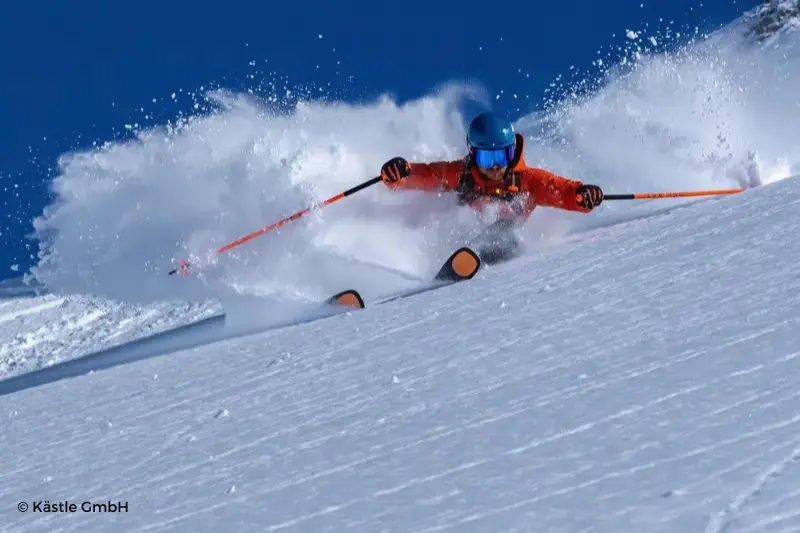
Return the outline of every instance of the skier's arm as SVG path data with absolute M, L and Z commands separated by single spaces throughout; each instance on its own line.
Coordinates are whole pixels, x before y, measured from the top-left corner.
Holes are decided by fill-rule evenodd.
M 463 164 L 459 161 L 449 162 L 445 161 L 428 163 L 409 163 L 400 158 L 394 158 L 385 164 L 382 169 L 381 175 L 386 186 L 392 189 L 432 191 L 440 191 L 455 190 L 458 184 Z M 393 179 L 396 175 L 400 179 Z
M 563 177 L 542 169 L 528 168 L 521 173 L 521 180 L 526 184 L 522 187 L 531 192 L 532 201 L 537 205 L 587 213 L 602 202 L 602 191 L 599 187 L 592 185 L 586 185 L 581 182 Z

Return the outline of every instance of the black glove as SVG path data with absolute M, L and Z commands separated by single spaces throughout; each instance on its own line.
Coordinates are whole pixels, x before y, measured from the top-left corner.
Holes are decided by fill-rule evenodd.
M 604 196 L 602 189 L 598 186 L 594 185 L 582 185 L 577 188 L 577 203 L 591 210 L 602 203 Z
M 411 164 L 402 157 L 395 157 L 386 162 L 381 169 L 381 178 L 386 183 L 395 183 L 404 178 L 408 177 L 411 173 Z

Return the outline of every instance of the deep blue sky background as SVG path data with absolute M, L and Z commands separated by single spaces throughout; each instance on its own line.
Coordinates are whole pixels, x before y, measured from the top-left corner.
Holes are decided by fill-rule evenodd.
M 30 222 L 49 201 L 47 187 L 60 153 L 125 135 L 124 124 L 162 122 L 190 109 L 190 99 L 171 100 L 172 92 L 212 86 L 256 89 L 261 79 L 281 80 L 289 85 L 333 86 L 337 97 L 356 101 L 389 91 L 402 100 L 420 97 L 442 82 L 467 79 L 482 82 L 493 94 L 505 90 L 496 107 L 518 116 L 540 105 L 547 85 L 572 65 L 588 69 L 598 50 L 621 42 L 626 29 L 658 28 L 699 26 L 702 31 L 713 30 L 759 4 L 759 0 L 606 0 L 501 2 L 466 0 L 461 2 L 408 0 L 403 2 L 362 1 L 322 2 L 283 1 L 221 2 L 187 1 L 131 2 L 85 0 L 78 2 L 4 2 L 0 8 L 0 191 L 3 195 L 0 223 L 0 279 L 21 274 L 35 261 L 36 246 L 24 237 L 33 230 Z M 526 99 L 516 101 L 508 97 L 514 92 Z M 13 273 L 11 264 L 18 264 L 21 270 Z

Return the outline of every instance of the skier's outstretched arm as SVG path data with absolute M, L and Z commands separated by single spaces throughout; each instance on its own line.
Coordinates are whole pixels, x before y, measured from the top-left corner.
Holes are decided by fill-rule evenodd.
M 395 189 L 433 191 L 443 191 L 454 190 L 457 186 L 463 167 L 463 162 L 459 161 L 450 162 L 446 161 L 427 163 L 410 163 L 402 157 L 396 157 L 386 162 L 381 169 L 381 177 L 388 188 Z
M 603 192 L 601 188 L 595 185 L 585 184 L 579 181 L 566 178 L 545 170 L 536 168 L 528 168 L 521 172 L 521 181 L 525 182 L 523 189 L 531 192 L 531 199 L 537 205 L 579 212 L 589 212 L 603 201 Z

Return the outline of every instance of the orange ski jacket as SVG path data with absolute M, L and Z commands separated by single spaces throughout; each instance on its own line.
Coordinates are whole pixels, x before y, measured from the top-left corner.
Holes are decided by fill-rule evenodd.
M 436 192 L 452 191 L 459 193 L 459 202 L 482 212 L 486 206 L 494 204 L 499 206 L 501 218 L 514 218 L 526 220 L 537 206 L 552 207 L 571 211 L 588 212 L 586 207 L 577 203 L 577 190 L 583 183 L 579 181 L 571 180 L 542 169 L 529 167 L 525 163 L 523 153 L 524 141 L 522 135 L 516 133 L 516 155 L 511 172 L 507 172 L 505 180 L 497 183 L 484 179 L 473 165 L 468 166 L 466 160 L 450 161 L 441 161 L 429 163 L 411 163 L 411 175 L 394 183 L 385 182 L 386 186 L 395 190 L 416 190 Z

